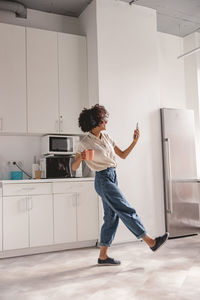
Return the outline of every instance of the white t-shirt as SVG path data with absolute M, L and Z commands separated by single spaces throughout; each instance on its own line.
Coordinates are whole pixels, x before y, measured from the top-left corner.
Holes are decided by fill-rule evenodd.
M 90 161 L 85 160 L 86 163 L 89 168 L 94 171 L 100 171 L 106 169 L 110 167 L 115 167 L 117 166 L 115 154 L 114 150 L 115 144 L 115 142 L 111 139 L 109 135 L 105 133 L 101 133 L 101 139 L 96 137 L 96 136 L 89 132 L 80 142 L 77 149 L 77 153 L 79 153 L 79 154 L 83 151 L 87 149 L 93 149 L 94 151 L 94 159 Z

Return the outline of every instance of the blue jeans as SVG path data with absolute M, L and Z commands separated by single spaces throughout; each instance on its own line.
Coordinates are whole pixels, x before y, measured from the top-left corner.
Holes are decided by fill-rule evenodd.
M 102 199 L 103 206 L 104 210 L 104 224 L 102 225 L 100 237 L 100 246 L 110 246 L 114 238 L 118 225 L 120 218 L 129 230 L 139 239 L 146 235 L 146 231 L 137 214 L 135 210 L 130 205 L 125 198 L 121 192 L 118 187 L 118 183 L 115 168 L 111 167 L 101 171 L 97 171 L 95 175 L 95 189 L 98 194 Z

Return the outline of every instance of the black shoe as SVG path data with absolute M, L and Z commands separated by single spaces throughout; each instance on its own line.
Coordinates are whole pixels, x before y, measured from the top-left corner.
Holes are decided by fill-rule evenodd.
M 112 258 L 108 257 L 104 260 L 101 260 L 99 257 L 98 261 L 98 265 L 105 266 L 116 266 L 121 264 L 121 262 Z
M 164 245 L 164 243 L 168 240 L 169 234 L 167 231 L 163 236 L 160 236 L 155 239 L 156 243 L 155 246 L 149 248 L 151 249 L 151 250 L 155 252 L 157 250 L 163 245 Z

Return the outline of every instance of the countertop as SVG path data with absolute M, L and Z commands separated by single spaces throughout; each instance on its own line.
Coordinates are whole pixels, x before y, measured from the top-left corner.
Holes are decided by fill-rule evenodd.
M 0 188 L 3 183 L 7 184 L 11 184 L 16 183 L 20 184 L 25 183 L 40 183 L 45 182 L 43 183 L 54 182 L 77 182 L 82 181 L 80 182 L 87 181 L 94 181 L 94 177 L 81 177 L 79 178 L 67 178 L 49 179 L 33 179 L 15 180 L 0 180 Z

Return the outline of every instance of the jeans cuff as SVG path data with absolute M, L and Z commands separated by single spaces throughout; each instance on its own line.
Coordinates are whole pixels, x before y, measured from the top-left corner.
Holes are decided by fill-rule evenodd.
M 144 232 L 138 236 L 137 235 L 137 239 L 143 238 L 146 234 L 146 232 Z
M 99 244 L 98 242 L 98 246 L 103 246 L 110 247 L 111 244 L 105 243 L 100 242 Z

